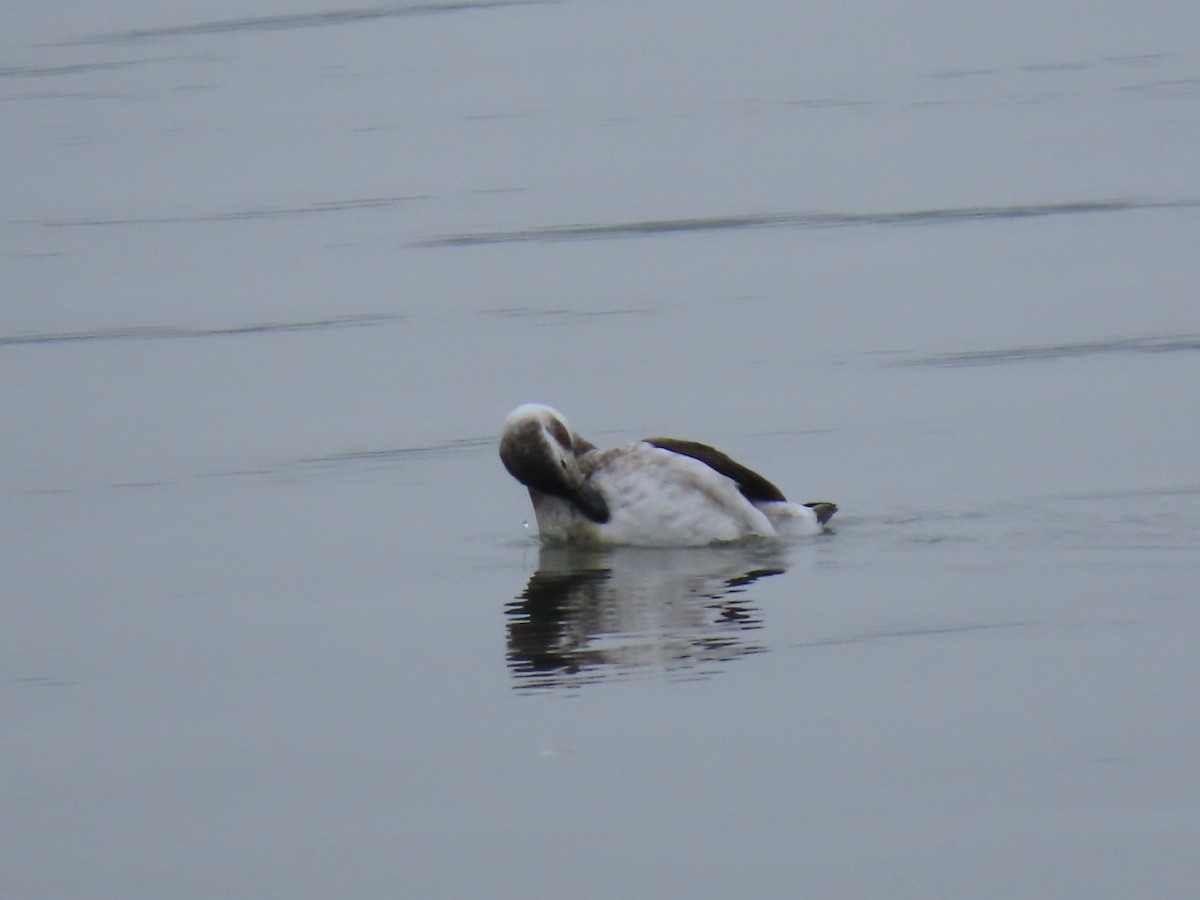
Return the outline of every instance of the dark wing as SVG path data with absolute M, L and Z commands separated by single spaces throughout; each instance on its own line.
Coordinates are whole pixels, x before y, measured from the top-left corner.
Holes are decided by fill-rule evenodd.
M 651 445 L 695 459 L 701 462 L 737 483 L 741 493 L 750 501 L 784 501 L 785 497 L 777 487 L 762 476 L 737 462 L 722 452 L 708 445 L 693 441 L 659 437 L 645 439 Z

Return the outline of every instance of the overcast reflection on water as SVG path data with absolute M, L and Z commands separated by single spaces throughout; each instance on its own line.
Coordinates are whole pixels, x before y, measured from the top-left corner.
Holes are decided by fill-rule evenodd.
M 1197 884 L 1200 637 L 1200 279 L 1200 65 L 1194 3 L 854 4 L 491 0 L 365 3 L 216 0 L 203 6 L 119 1 L 9 4 L 0 36 L 0 689 L 0 898 L 521 897 L 563 890 L 582 897 L 1192 897 Z M 676 551 L 538 549 L 529 538 L 529 497 L 498 462 L 495 437 L 509 409 L 548 401 L 599 446 L 662 434 L 712 443 L 796 496 L 836 500 L 835 532 L 795 543 Z

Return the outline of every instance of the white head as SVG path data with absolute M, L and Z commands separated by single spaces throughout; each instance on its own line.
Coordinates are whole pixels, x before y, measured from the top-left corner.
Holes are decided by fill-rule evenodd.
M 511 475 L 531 490 L 567 500 L 592 521 L 604 523 L 610 518 L 607 504 L 597 490 L 585 480 L 578 463 L 578 454 L 592 447 L 573 433 L 562 414 L 545 404 L 525 404 L 512 411 L 505 420 L 499 450 L 501 460 Z

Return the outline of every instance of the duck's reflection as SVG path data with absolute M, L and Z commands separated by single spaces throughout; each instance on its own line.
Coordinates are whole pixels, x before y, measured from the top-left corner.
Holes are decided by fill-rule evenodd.
M 670 677 L 703 677 L 721 669 L 730 660 L 765 649 L 752 638 L 763 622 L 745 590 L 757 580 L 785 571 L 783 552 L 764 546 L 680 550 L 541 548 L 538 567 L 521 595 L 507 605 L 508 664 L 520 687 L 574 686 L 598 680 L 656 673 Z

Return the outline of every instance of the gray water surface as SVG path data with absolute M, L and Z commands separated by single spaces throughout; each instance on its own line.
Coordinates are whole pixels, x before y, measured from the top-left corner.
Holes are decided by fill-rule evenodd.
M 150 4 L 14 5 L 0 31 L 0 274 L 0 718 L 0 894 L 6 897 L 691 897 L 1191 897 L 1200 878 L 1200 726 L 1193 699 L 1200 679 L 1200 304 L 1200 68 L 1194 7 L 1183 2 L 899 7 L 570 2 Z M 539 549 L 527 497 L 496 459 L 495 436 L 508 409 L 532 399 L 555 404 L 597 445 L 667 433 L 714 443 L 802 500 L 837 500 L 833 532 L 793 544 L 683 551 Z

